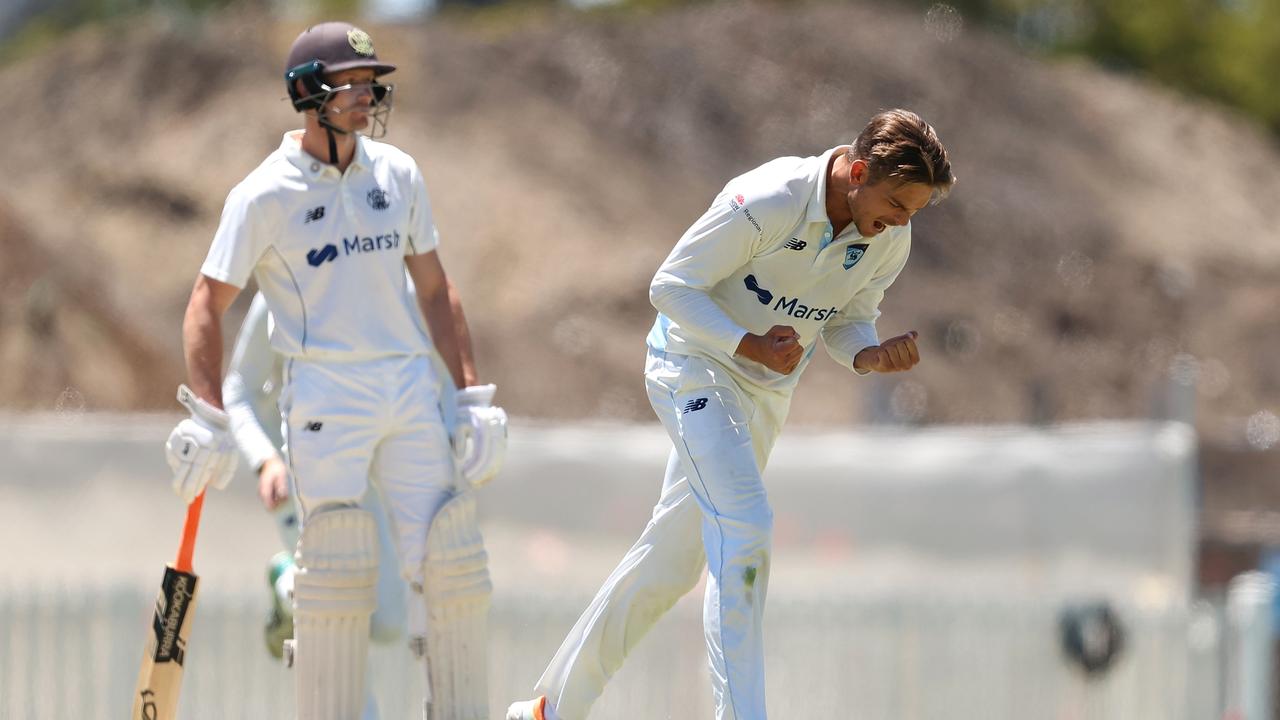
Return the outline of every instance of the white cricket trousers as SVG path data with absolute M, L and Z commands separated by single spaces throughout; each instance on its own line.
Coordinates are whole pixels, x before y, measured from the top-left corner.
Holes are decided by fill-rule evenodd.
M 696 585 L 705 564 L 708 570 L 703 617 L 717 720 L 764 720 L 766 716 L 762 619 L 769 575 L 773 519 L 761 475 L 786 414 L 790 396 L 746 393 L 722 366 L 695 357 L 650 352 L 645 372 L 649 399 L 673 443 L 660 498 L 647 527 L 606 581 L 570 632 L 536 686 L 563 720 L 583 720 L 627 655 L 665 611 Z
M 334 362 L 294 359 L 286 360 L 280 405 L 286 434 L 287 455 L 305 525 L 307 514 L 326 504 L 359 504 L 371 480 L 379 486 L 394 535 L 402 578 L 421 583 L 429 523 L 456 484 L 451 447 L 439 406 L 440 380 L 428 355 L 389 357 L 357 362 Z

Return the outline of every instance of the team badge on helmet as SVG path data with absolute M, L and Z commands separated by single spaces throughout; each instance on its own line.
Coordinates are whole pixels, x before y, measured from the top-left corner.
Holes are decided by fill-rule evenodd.
M 347 33 L 347 39 L 352 49 L 361 55 L 370 56 L 374 55 L 374 49 L 371 37 L 364 31 L 358 28 L 352 28 Z

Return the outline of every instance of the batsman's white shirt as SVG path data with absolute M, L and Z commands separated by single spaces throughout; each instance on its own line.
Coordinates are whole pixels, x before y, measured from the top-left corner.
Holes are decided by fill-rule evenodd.
M 724 367 L 749 390 L 753 389 L 790 393 L 811 358 L 819 336 L 836 362 L 850 369 L 856 352 L 879 343 L 874 324 L 882 296 L 906 264 L 910 248 L 910 226 L 888 227 L 876 237 L 862 237 L 853 223 L 835 236 L 825 208 L 828 167 L 834 153 L 848 150 L 841 146 L 816 157 L 776 159 L 729 181 L 704 215 L 690 227 L 658 270 L 651 285 L 650 297 L 659 314 L 647 341 L 651 350 L 703 357 Z M 790 325 L 798 332 L 805 354 L 795 372 L 785 376 L 753 361 L 734 356 L 745 333 L 765 334 L 773 325 Z
M 287 455 L 304 521 L 320 506 L 359 503 L 372 476 L 379 485 L 393 523 L 402 576 L 420 582 L 430 520 L 456 483 L 449 437 L 440 414 L 441 382 L 433 362 L 430 341 L 408 285 L 404 257 L 434 251 L 439 244 L 423 179 L 414 159 L 394 147 L 358 136 L 353 161 L 343 173 L 303 151 L 300 130 L 285 134 L 280 146 L 229 193 L 218 230 L 201 272 L 212 279 L 240 287 L 253 275 L 274 319 L 270 344 L 283 359 L 280 403 Z
M 423 178 L 413 158 L 394 147 L 359 136 L 352 163 L 345 173 L 312 157 L 300 147 L 301 130 L 285 134 L 280 146 L 229 193 L 213 243 L 200 272 L 213 279 L 242 288 L 252 274 L 267 301 L 276 324 L 270 340 L 275 351 L 285 356 L 346 361 L 426 353 L 431 345 L 413 315 L 419 312 L 406 293 L 403 257 L 436 250 L 438 239 Z

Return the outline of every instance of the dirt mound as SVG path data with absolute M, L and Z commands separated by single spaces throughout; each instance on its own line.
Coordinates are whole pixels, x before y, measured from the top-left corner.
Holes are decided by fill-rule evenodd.
M 98 405 L 129 407 L 154 407 L 173 393 L 152 382 L 157 373 L 171 372 L 171 361 L 121 319 L 125 316 L 106 303 L 101 280 L 80 263 L 52 255 L 13 216 L 12 210 L 0 202 L 0 237 L 4 237 L 4 262 L 0 266 L 0 368 L 0 394 L 6 406 L 17 409 L 51 409 L 74 414 L 86 409 L 86 391 L 91 392 Z
M 816 153 L 851 138 L 873 110 L 895 106 L 915 108 L 940 130 L 961 180 L 953 198 L 917 219 L 912 262 L 885 300 L 882 332 L 920 329 L 928 362 L 906 377 L 856 379 L 823 359 L 801 386 L 793 417 L 801 422 L 902 421 L 1010 421 L 1147 416 L 1173 377 L 1199 379 L 1201 425 L 1234 434 L 1247 416 L 1278 403 L 1280 336 L 1271 317 L 1277 301 L 1280 153 L 1263 132 L 1219 110 L 1081 65 L 1050 64 L 1022 55 L 1003 39 L 968 29 L 953 39 L 929 33 L 922 15 L 863 5 L 726 3 L 648 15 L 547 13 L 502 26 L 485 16 L 447 18 L 423 27 L 372 28 L 381 55 L 400 64 L 390 140 L 415 155 L 424 169 L 444 240 L 443 259 L 463 291 L 484 376 L 499 383 L 503 402 L 516 415 L 649 418 L 639 379 L 648 324 L 647 281 L 674 241 L 728 178 L 777 155 Z M 163 407 L 182 372 L 178 330 L 188 289 L 213 233 L 224 194 L 296 124 L 279 87 L 280 59 L 297 28 L 230 13 L 199 27 L 157 17 L 89 29 L 42 55 L 0 69 L 0 79 L 45 89 L 15 120 L 10 161 L 25 174 L 0 192 L 29 236 L 51 259 L 76 258 L 96 279 L 92 303 L 123 329 L 103 342 L 152 348 L 166 363 L 146 373 L 158 392 L 110 396 L 83 386 L 90 407 Z M 0 404 L 39 404 L 36 398 L 7 391 Z M 66 360 L 92 366 L 99 353 Z

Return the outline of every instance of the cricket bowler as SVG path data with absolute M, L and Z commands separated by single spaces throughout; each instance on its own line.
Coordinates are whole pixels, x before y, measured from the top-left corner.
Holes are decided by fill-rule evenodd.
M 858 374 L 908 371 L 921 360 L 914 330 L 880 341 L 876 326 L 881 299 L 908 261 L 911 217 L 946 196 L 955 181 L 945 149 L 932 127 L 911 111 L 893 110 L 874 115 L 851 145 L 836 147 L 816 157 L 775 159 L 730 181 L 662 263 L 650 286 L 650 300 L 659 313 L 647 340 L 646 386 L 650 402 L 673 443 L 660 496 L 649 523 L 578 620 L 535 686 L 536 698 L 511 704 L 507 720 L 582 720 L 633 647 L 675 602 L 696 585 L 705 566 L 704 630 L 717 720 L 766 720 L 766 704 L 762 622 L 771 563 L 772 517 L 762 474 L 800 376 L 821 339 L 832 359 Z

